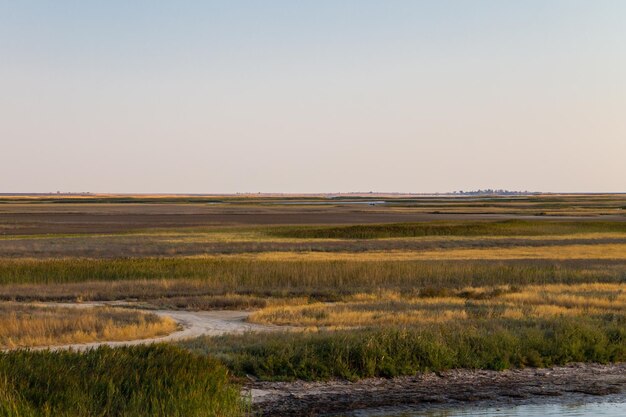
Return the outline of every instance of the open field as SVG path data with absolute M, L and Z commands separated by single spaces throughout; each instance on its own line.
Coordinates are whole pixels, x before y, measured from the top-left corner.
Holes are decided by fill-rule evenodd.
M 244 411 L 228 397 L 234 380 L 247 375 L 262 389 L 264 380 L 274 381 L 383 378 L 460 368 L 497 370 L 585 362 L 604 363 L 626 361 L 626 195 L 503 197 L 388 198 L 384 205 L 352 204 L 370 201 L 365 196 L 349 202 L 318 198 L 130 197 L 86 197 L 82 200 L 6 198 L 0 203 L 0 297 L 4 311 L 0 328 L 13 329 L 12 336 L 0 336 L 4 347 L 45 344 L 58 345 L 89 337 L 93 340 L 111 340 L 140 335 L 153 322 L 136 310 L 64 310 L 26 305 L 35 302 L 122 301 L 148 309 L 195 310 L 244 310 L 223 313 L 250 316 L 248 326 L 288 326 L 288 330 L 257 334 L 206 336 L 177 343 L 182 349 L 166 353 L 191 364 L 209 361 L 220 372 L 231 372 L 224 389 L 205 401 L 223 401 L 224 412 L 193 413 L 177 400 L 169 400 L 162 413 L 192 415 L 235 415 Z M 32 373 L 22 379 L 1 364 L 13 355 L 38 355 L 19 351 L 0 358 L 0 394 L 33 415 L 45 415 L 41 391 L 25 391 L 24 384 L 49 384 L 43 374 Z M 135 362 L 135 350 L 113 350 L 85 354 L 46 353 L 49 363 L 87 360 L 88 355 L 101 355 L 105 362 L 119 354 Z M 135 403 L 124 397 L 118 410 L 135 410 Z M 142 396 L 143 382 L 128 389 Z M 88 407 L 108 407 L 79 398 Z M 66 405 L 67 392 L 53 401 Z M 110 415 L 135 415 L 132 411 L 116 412 Z M 189 380 L 197 368 L 189 365 Z M 272 414 L 266 403 L 262 409 Z
M 506 220 L 486 222 L 470 221 L 458 222 L 451 221 L 443 222 L 379 224 L 324 227 L 295 227 L 272 230 L 271 234 L 281 237 L 303 238 L 366 239 L 403 238 L 433 236 L 505 236 L 509 237 L 520 236 L 543 236 L 597 233 L 626 233 L 626 225 L 613 222 L 549 221 Z
M 606 195 L 546 195 L 507 197 L 414 197 L 410 198 L 378 197 L 323 198 L 255 197 L 155 197 L 111 196 L 70 198 L 56 197 L 0 197 L 0 235 L 115 233 L 159 228 L 163 229 L 187 227 L 238 225 L 267 225 L 400 223 L 445 220 L 504 220 L 512 218 L 541 219 L 566 219 L 573 216 L 590 220 L 625 221 L 626 194 Z M 378 205 L 358 204 L 373 200 L 386 202 Z
M 317 227 L 249 227 L 173 229 L 115 234 L 7 236 L 0 238 L 0 257 L 21 258 L 25 257 L 48 258 L 71 257 L 107 258 L 132 257 L 163 257 L 270 252 L 355 252 L 378 251 L 417 251 L 459 248 L 502 248 L 524 246 L 540 247 L 545 246 L 600 244 L 626 244 L 626 222 L 592 222 L 496 221 L 450 221 L 440 222 L 382 225 L 373 225 L 356 229 L 351 226 L 334 229 L 321 229 Z M 289 235 L 305 235 L 314 236 L 319 233 L 331 233 L 339 236 L 331 238 L 313 237 L 289 237 Z
M 162 259 L 121 259 L 108 261 L 87 259 L 49 260 L 8 260 L 0 262 L 1 285 L 0 297 L 9 300 L 46 300 L 81 299 L 98 300 L 127 299 L 235 294 L 254 296 L 304 296 L 331 301 L 340 295 L 371 291 L 390 290 L 418 293 L 431 288 L 462 288 L 470 286 L 532 285 L 557 283 L 576 284 L 590 282 L 623 283 L 626 272 L 624 260 L 600 259 L 560 260 L 458 260 L 454 261 L 406 260 L 301 260 L 293 259 L 260 261 L 251 257 L 243 259 L 188 259 L 184 258 Z
M 0 249 L 3 257 L 20 258 L 28 257 L 41 259 L 45 258 L 74 257 L 106 259 L 113 259 L 123 257 L 169 257 L 270 252 L 354 252 L 377 251 L 413 251 L 436 250 L 452 248 L 504 248 L 522 246 L 542 247 L 569 244 L 625 244 L 626 238 L 623 234 L 611 233 L 560 236 L 518 237 L 445 237 L 370 239 L 363 241 L 351 239 L 275 239 L 262 236 L 256 241 L 235 236 L 229 241 L 220 240 L 221 236 L 204 235 L 196 236 L 189 232 L 186 237 L 168 235 L 129 236 L 53 237 L 0 239 Z
M 25 305 L 18 303 L 0 303 L 0 349 L 23 347 L 32 347 L 74 343 L 83 343 L 104 340 L 132 340 L 165 335 L 177 330 L 177 324 L 169 318 L 162 318 L 155 315 L 141 313 L 126 309 L 104 308 L 93 308 L 83 309 L 29 305 Z
M 346 328 L 399 325 L 403 326 L 458 322 L 479 318 L 520 320 L 527 318 L 550 319 L 568 317 L 611 316 L 616 319 L 626 312 L 626 295 L 623 284 L 590 284 L 568 285 L 548 285 L 517 287 L 506 286 L 481 288 L 473 287 L 457 290 L 441 290 L 440 296 L 407 296 L 398 292 L 390 292 L 359 294 L 345 297 L 341 302 L 330 303 L 315 303 L 275 306 L 268 306 L 253 314 L 249 319 L 253 322 L 294 326 Z
M 20 205 L 4 207 L 0 205 L 0 234 L 9 235 L 109 233 L 119 233 L 157 228 L 164 229 L 186 227 L 202 227 L 224 225 L 273 225 L 373 223 L 412 222 L 442 220 L 494 220 L 511 218 L 507 213 L 492 213 L 480 211 L 476 213 L 434 213 L 417 209 L 401 209 L 372 207 L 358 208 L 343 206 L 321 209 L 317 206 L 309 207 L 296 206 L 292 207 L 206 206 L 157 205 L 153 206 L 131 205 L 120 208 L 108 205 L 96 207 L 84 206 L 71 207 L 25 206 Z M 622 220 L 621 212 L 616 211 L 610 219 Z

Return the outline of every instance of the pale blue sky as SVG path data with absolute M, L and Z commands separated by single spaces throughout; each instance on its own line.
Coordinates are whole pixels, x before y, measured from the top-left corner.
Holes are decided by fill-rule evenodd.
M 382 191 L 429 192 L 484 188 L 501 188 L 549 191 L 626 191 L 626 2 L 621 0 L 461 1 L 338 0 L 328 1 L 12 1 L 0 0 L 0 192 L 90 191 L 99 192 L 295 192 Z

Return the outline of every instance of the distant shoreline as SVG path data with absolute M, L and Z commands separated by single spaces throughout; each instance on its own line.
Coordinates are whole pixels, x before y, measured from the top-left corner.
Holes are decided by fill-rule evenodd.
M 0 192 L 0 197 L 48 197 L 65 198 L 88 197 L 130 198 L 134 197 L 143 198 L 151 197 L 156 198 L 214 197 L 233 198 L 316 198 L 325 198 L 329 199 L 342 198 L 417 198 L 440 197 L 515 197 L 538 196 L 577 196 L 626 195 L 626 191 L 604 192 L 586 192 L 582 191 L 574 192 L 511 191 L 505 190 L 477 190 L 479 191 L 456 192 L 407 193 L 401 192 L 371 192 L 311 193 L 287 193 L 261 192 L 255 193 L 251 192 L 215 193 L 128 193 L 106 192 Z

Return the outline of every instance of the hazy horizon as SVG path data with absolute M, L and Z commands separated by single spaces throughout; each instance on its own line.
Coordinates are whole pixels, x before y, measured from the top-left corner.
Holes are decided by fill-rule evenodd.
M 378 196 L 395 195 L 399 196 L 410 195 L 422 195 L 427 196 L 432 195 L 461 196 L 489 195 L 491 190 L 495 194 L 506 195 L 502 192 L 509 192 L 511 196 L 526 195 L 609 195 L 626 194 L 626 192 L 618 191 L 605 191 L 601 192 L 585 191 L 571 191 L 567 192 L 559 191 L 513 190 L 495 189 L 485 188 L 487 189 L 443 191 L 423 192 L 399 191 L 353 191 L 287 192 L 274 191 L 260 192 L 249 191 L 221 192 L 119 192 L 95 191 L 44 191 L 30 192 L 26 191 L 12 192 L 0 192 L 0 195 L 9 196 L 52 196 L 56 195 L 65 196 L 159 196 L 234 196 L 238 195 L 249 196 L 331 196 L 335 195 L 350 196 L 364 196 L 371 195 L 375 197 Z
M 496 189 L 548 192 L 626 192 L 626 2 L 615 0 L 579 1 L 384 1 L 358 0 L 306 2 L 278 1 L 189 2 L 185 4 L 113 1 L 104 3 L 23 1 L 0 3 L 0 150 L 0 193 L 40 192 L 149 193 L 292 193 L 383 192 L 426 193 Z

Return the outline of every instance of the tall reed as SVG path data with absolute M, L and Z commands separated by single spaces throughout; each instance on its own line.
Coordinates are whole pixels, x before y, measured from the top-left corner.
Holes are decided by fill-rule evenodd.
M 228 417 L 243 416 L 245 410 L 240 398 L 238 387 L 232 384 L 227 370 L 218 362 L 210 358 L 196 355 L 173 346 L 156 345 L 151 347 L 101 348 L 83 353 L 68 351 L 53 352 L 47 351 L 36 352 L 23 350 L 0 354 L 0 415 L 10 417 L 57 417 L 88 417 L 97 416 L 120 417 L 189 417 Z
M 250 374 L 266 380 L 290 380 L 294 379 L 315 380 L 334 378 L 356 379 L 368 377 L 388 377 L 413 374 L 424 371 L 438 371 L 455 368 L 500 370 L 528 366 L 548 366 L 579 362 L 597 362 L 602 363 L 626 360 L 626 322 L 593 318 L 564 318 L 554 320 L 507 320 L 479 319 L 462 323 L 413 327 L 395 327 L 331 332 L 254 334 L 213 338 L 200 338 L 182 343 L 185 347 L 197 352 L 219 356 L 237 374 Z

